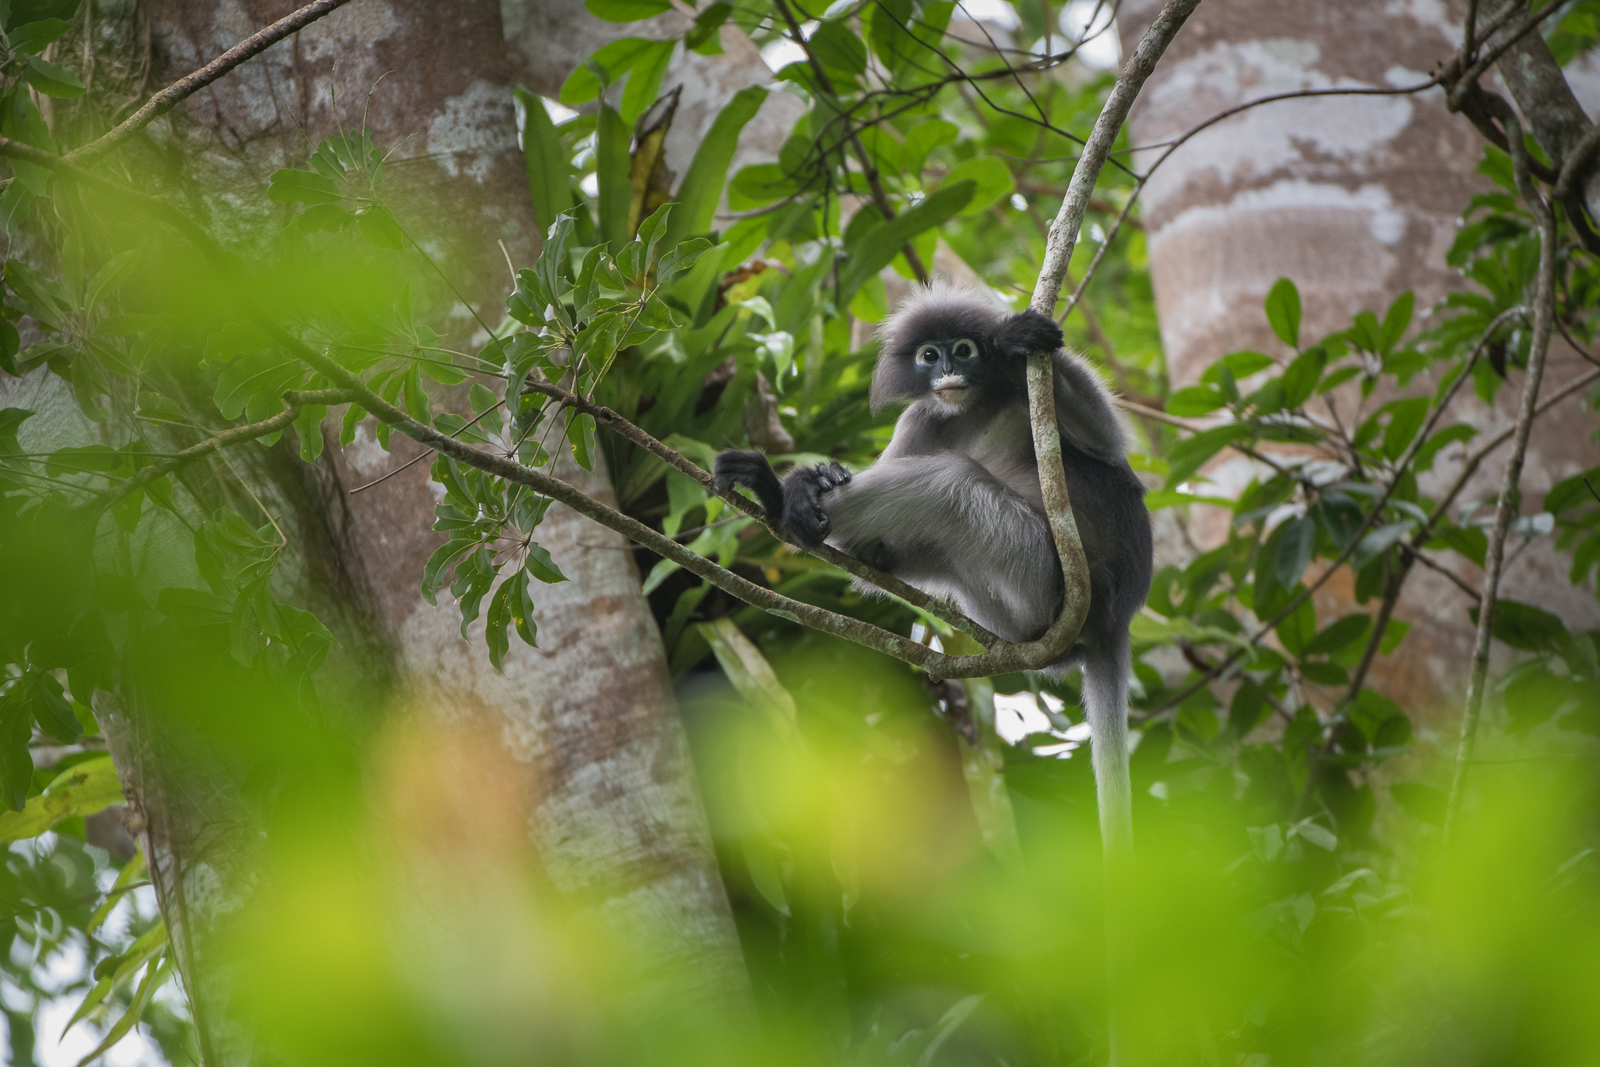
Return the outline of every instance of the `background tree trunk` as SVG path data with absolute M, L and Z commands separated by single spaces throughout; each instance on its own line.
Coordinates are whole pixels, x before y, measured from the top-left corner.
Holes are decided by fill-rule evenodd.
M 1401 292 L 1412 289 L 1422 310 L 1461 285 L 1444 259 L 1471 196 L 1488 186 L 1475 172 L 1483 140 L 1465 119 L 1447 113 L 1440 88 L 1410 95 L 1331 97 L 1266 104 L 1212 126 L 1176 151 L 1153 176 L 1142 198 L 1152 276 L 1172 387 L 1190 385 L 1218 356 L 1244 348 L 1285 355 L 1261 307 L 1278 276 L 1296 281 L 1304 303 L 1303 339 L 1342 329 L 1359 309 L 1382 313 Z M 1342 86 L 1396 87 L 1419 84 L 1460 45 L 1462 27 L 1455 7 L 1397 7 L 1369 0 L 1337 5 L 1280 4 L 1267 0 L 1209 0 L 1193 16 L 1151 78 L 1129 122 L 1132 144 L 1157 144 L 1238 103 L 1285 91 Z M 1474 634 L 1468 599 L 1443 576 L 1414 567 L 1396 615 L 1419 623 L 1406 638 L 1406 654 L 1377 661 L 1377 684 L 1403 705 L 1421 710 L 1460 697 Z M 1595 626 L 1600 613 L 1592 593 L 1567 581 L 1566 567 L 1545 541 L 1518 556 L 1507 571 L 1506 596 L 1537 603 L 1579 626 Z M 1529 498 L 1592 463 L 1589 416 L 1576 401 L 1550 411 L 1535 428 L 1525 483 Z M 1518 390 L 1502 389 L 1493 413 L 1468 394 L 1455 401 L 1460 417 L 1490 432 L 1512 423 Z M 1118 28 L 1126 55 L 1161 5 L 1153 0 L 1130 0 L 1119 9 Z M 1258 471 L 1246 457 L 1226 453 L 1206 471 L 1225 492 L 1238 492 Z M 1351 610 L 1353 587 L 1347 575 L 1330 581 L 1316 601 L 1325 620 Z M 1194 507 L 1192 533 L 1203 546 L 1221 541 L 1229 515 L 1221 509 Z M 1423 492 L 1438 491 L 1458 474 L 1465 449 L 1448 447 L 1423 482 Z M 1494 494 L 1500 462 L 1490 461 L 1463 495 L 1462 502 Z M 1579 370 L 1578 357 L 1562 348 L 1550 354 L 1552 387 Z M 1136 153 L 1141 171 L 1154 162 L 1160 148 Z M 1352 386 L 1338 392 L 1341 405 L 1354 395 Z
M 620 538 L 557 505 L 545 520 L 540 536 L 571 581 L 540 590 L 540 649 L 514 642 L 502 675 L 491 669 L 479 622 L 469 641 L 460 637 L 458 608 L 448 594 L 433 608 L 418 593 L 423 564 L 442 538 L 431 531 L 434 494 L 425 461 L 353 499 L 347 489 L 399 466 L 419 450 L 398 435 L 395 454 L 383 453 L 366 427 L 346 457 L 331 448 L 314 470 L 285 452 L 247 474 L 271 506 L 291 517 L 290 598 L 322 613 L 367 677 L 343 696 L 377 705 L 404 692 L 411 706 L 467 732 L 489 728 L 522 776 L 526 830 L 551 880 L 614 930 L 629 950 L 630 976 L 673 1003 L 741 1002 L 748 984 L 667 676 L 663 649 L 628 550 Z M 379 151 L 391 152 L 383 194 L 393 200 L 401 223 L 477 313 L 455 309 L 454 342 L 481 345 L 501 319 L 510 283 L 499 241 L 518 266 L 530 265 L 538 250 L 516 134 L 499 10 L 489 3 L 415 5 L 365 0 L 340 9 L 190 99 L 129 150 L 169 178 L 192 215 L 237 241 L 279 210 L 262 194 L 274 169 L 300 163 L 324 136 L 367 123 Z M 244 769 L 186 733 L 191 725 L 124 696 L 101 707 L 192 994 L 208 1062 L 248 1062 L 251 1042 L 225 1026 L 230 984 L 206 946 L 269 870 L 238 803 Z M 173 81 L 296 6 L 167 0 L 149 5 L 153 84 Z M 611 498 L 606 472 L 584 473 L 567 459 L 559 473 L 599 498 Z M 456 789 L 503 798 L 502 784 L 457 777 Z

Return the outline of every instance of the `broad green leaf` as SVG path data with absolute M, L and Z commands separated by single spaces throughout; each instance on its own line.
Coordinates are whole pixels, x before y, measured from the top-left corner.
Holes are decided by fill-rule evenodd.
M 919 178 L 928 154 L 938 147 L 956 142 L 960 130 L 954 123 L 938 118 L 927 118 L 905 134 L 902 144 L 902 164 L 907 175 Z
M 567 419 L 566 436 L 573 450 L 575 460 L 586 470 L 593 470 L 593 466 L 596 444 L 595 439 L 596 425 L 593 416 L 586 413 L 575 412 Z
M 392 213 L 386 208 L 380 205 L 372 204 L 356 214 L 358 227 L 364 238 L 375 245 L 397 251 L 402 250 L 404 246 L 404 234 Z
M 600 105 L 596 137 L 597 171 L 599 186 L 598 207 L 600 236 L 613 252 L 620 251 L 630 240 L 628 221 L 632 192 L 629 170 L 630 133 L 627 125 L 617 111 L 602 101 Z
M 1414 294 L 1408 290 L 1400 295 L 1388 309 L 1379 331 L 1381 350 L 1387 352 L 1400 340 L 1411 323 L 1415 302 Z
M 1315 542 L 1315 523 L 1307 516 L 1300 514 L 1281 523 L 1269 541 L 1269 547 L 1274 575 L 1280 586 L 1290 590 L 1297 584 L 1314 554 Z
M 1300 407 L 1315 391 L 1328 357 L 1326 350 L 1319 345 L 1299 355 L 1290 364 L 1283 375 L 1283 407 L 1292 409 Z
M 668 40 L 654 43 L 637 57 L 631 67 L 620 104 L 619 113 L 624 122 L 631 126 L 655 103 L 667 68 L 674 52 L 675 42 Z
M 1185 481 L 1220 450 L 1250 436 L 1251 432 L 1249 425 L 1234 423 L 1199 432 L 1181 441 L 1172 447 L 1167 456 L 1169 468 L 1167 487 L 1175 487 Z
M 18 26 L 7 31 L 7 36 L 13 51 L 36 55 L 62 36 L 71 24 L 63 19 L 55 18 L 48 18 Z
M 616 82 L 642 57 L 656 48 L 662 42 L 640 37 L 626 37 L 609 42 L 576 68 L 562 85 L 558 97 L 561 103 L 569 105 L 587 102 L 601 95 L 602 89 L 601 77 L 591 67 L 598 66 L 612 83 Z
M 870 239 L 850 254 L 839 276 L 839 289 L 848 298 L 867 278 L 875 275 L 890 263 L 908 241 L 924 231 L 938 226 L 956 215 L 972 198 L 977 184 L 969 179 L 960 182 L 948 183 L 938 191 L 903 213 L 872 230 Z
M 852 76 L 864 74 L 866 67 L 866 46 L 852 29 L 840 22 L 825 21 L 813 32 L 807 43 L 811 52 L 825 68 Z
M 1383 454 L 1392 461 L 1399 460 L 1421 427 L 1429 411 L 1430 403 L 1427 398 L 1418 397 L 1395 401 L 1388 405 L 1390 417 L 1384 433 Z
M 663 241 L 668 249 L 674 248 L 690 236 L 709 232 L 713 227 L 717 205 L 721 198 L 726 174 L 736 149 L 740 133 L 766 100 L 769 91 L 759 86 L 751 86 L 737 92 L 719 114 L 696 151 L 677 193 L 678 207 L 671 218 Z
M 559 135 L 540 97 L 519 87 L 513 91 L 521 112 L 521 143 L 524 154 L 530 192 L 537 226 L 544 230 L 554 223 L 556 216 L 569 207 L 572 201 L 570 164 Z
M 1502 598 L 1495 605 L 1491 631 L 1494 638 L 1516 649 L 1532 652 L 1558 651 L 1571 640 L 1565 625 L 1558 616 L 1535 606 Z M 1471 612 L 1474 622 L 1478 619 L 1475 607 Z
M 1364 637 L 1370 629 L 1372 621 L 1370 616 L 1364 613 L 1354 613 L 1343 617 L 1328 626 L 1306 645 L 1303 651 L 1303 655 L 1331 654 L 1343 649 Z
M 975 183 L 972 197 L 958 214 L 965 216 L 975 215 L 988 210 L 992 205 L 1009 195 L 1015 189 L 1015 181 L 1009 168 L 1004 161 L 994 156 L 985 155 L 972 157 L 957 164 L 947 173 L 943 184 L 948 185 L 970 179 Z
M 684 37 L 685 48 L 707 55 L 722 54 L 720 28 L 732 12 L 732 5 L 722 2 L 717 2 L 709 5 L 697 14 L 691 29 Z
M 1301 305 L 1300 296 L 1294 283 L 1288 278 L 1280 277 L 1273 285 L 1265 301 L 1265 308 L 1269 323 L 1277 336 L 1289 346 L 1298 348 L 1301 317 Z
M 164 920 L 159 920 L 121 954 L 101 960 L 93 971 L 96 982 L 62 1030 L 64 1034 L 99 1006 L 115 988 L 134 974 L 152 958 L 164 950 L 170 938 Z M 142 853 L 127 865 L 142 871 L 146 870 Z
M 0 814 L 0 841 L 17 841 L 38 836 L 63 818 L 90 815 L 111 805 L 123 802 L 121 784 L 110 756 L 105 756 L 76 764 L 55 779 L 44 792 L 29 799 L 20 811 L 10 811 Z
M 288 168 L 278 170 L 271 176 L 266 194 L 268 198 L 281 203 L 302 203 L 312 205 L 337 204 L 343 197 L 334 181 L 320 174 Z
M 549 554 L 548 550 L 535 542 L 529 542 L 526 552 L 525 570 L 540 581 L 549 584 L 564 582 L 568 580 Z
M 1167 413 L 1175 416 L 1188 417 L 1202 416 L 1216 410 L 1224 405 L 1224 399 L 1215 387 L 1210 385 L 1197 385 L 1178 390 L 1167 397 L 1165 408 Z
M 75 73 L 43 59 L 36 55 L 29 55 L 23 76 L 33 88 L 46 95 L 59 98 L 72 98 L 82 95 L 85 90 L 84 84 Z

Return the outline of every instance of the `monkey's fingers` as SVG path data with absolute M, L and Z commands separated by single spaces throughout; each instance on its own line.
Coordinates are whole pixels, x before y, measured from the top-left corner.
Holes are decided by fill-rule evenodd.
M 1063 346 L 1064 338 L 1060 327 L 1047 316 L 1030 309 L 1011 317 L 1001 328 L 998 345 L 1006 355 L 1016 358 L 1023 358 L 1035 352 L 1054 352 Z

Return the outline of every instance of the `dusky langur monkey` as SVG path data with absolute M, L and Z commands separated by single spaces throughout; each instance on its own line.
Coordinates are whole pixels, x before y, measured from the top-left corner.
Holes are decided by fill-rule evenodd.
M 780 482 L 762 452 L 726 450 L 716 458 L 717 486 L 746 485 L 793 540 L 806 548 L 829 544 L 934 595 L 948 597 L 968 616 L 1011 643 L 1040 637 L 1061 610 L 1062 576 L 1042 497 L 1027 405 L 1026 360 L 1031 352 L 1054 351 L 1056 408 L 1067 486 L 1090 574 L 1091 602 L 1079 639 L 1064 660 L 1046 670 L 1054 677 L 1081 666 L 1103 834 L 1108 846 L 1127 844 L 1130 803 L 1127 738 L 1128 626 L 1147 596 L 1152 574 L 1152 535 L 1141 484 L 1126 461 L 1124 434 L 1105 389 L 1087 365 L 1062 348 L 1063 334 L 1051 319 L 1030 310 L 1014 315 L 979 293 L 939 286 L 923 288 L 885 322 L 870 394 L 874 412 L 893 401 L 909 401 L 885 450 L 872 467 L 855 476 L 837 463 L 795 469 Z

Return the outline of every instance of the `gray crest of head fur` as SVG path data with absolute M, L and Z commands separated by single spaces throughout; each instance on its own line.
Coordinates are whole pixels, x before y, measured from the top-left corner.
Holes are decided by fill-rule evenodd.
M 876 412 L 892 401 L 912 397 L 905 389 L 905 381 L 896 373 L 909 363 L 918 343 L 930 340 L 952 340 L 965 337 L 977 340 L 987 339 L 1012 312 L 990 291 L 964 288 L 941 282 L 933 282 L 917 287 L 881 325 L 877 334 L 880 346 L 869 397 L 872 410 Z

